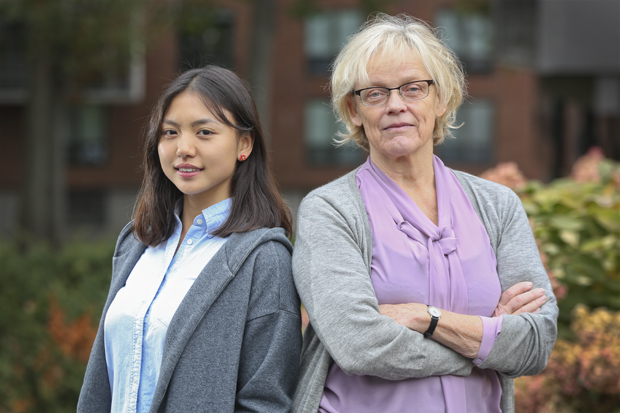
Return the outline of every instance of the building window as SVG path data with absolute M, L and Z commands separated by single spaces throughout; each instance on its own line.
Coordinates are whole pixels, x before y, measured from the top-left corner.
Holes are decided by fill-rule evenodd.
M 124 56 L 115 63 L 94 73 L 90 79 L 85 79 L 80 95 L 84 101 L 95 104 L 118 104 L 137 103 L 142 101 L 145 95 L 146 71 L 143 46 L 135 39 L 122 47 L 116 48 L 111 48 L 102 54 L 116 54 Z
M 25 49 L 26 45 L 25 40 L 25 25 L 18 22 L 8 22 L 0 20 L 0 102 L 11 103 L 25 101 L 26 97 L 26 88 L 28 80 L 28 66 L 26 60 Z
M 121 104 L 140 102 L 144 98 L 145 75 L 144 50 L 136 36 L 120 44 L 111 44 L 100 50 L 93 50 L 88 59 L 84 65 L 76 65 L 75 71 L 67 77 L 75 89 L 75 95 L 90 103 Z M 29 64 L 27 60 L 27 29 L 25 23 L 18 21 L 7 22 L 0 19 L 0 103 L 15 104 L 24 104 L 28 101 L 29 93 L 28 86 L 30 79 Z M 66 54 L 53 58 L 51 64 L 57 64 L 65 60 Z M 98 62 L 107 62 L 104 67 Z
M 494 7 L 497 27 L 502 28 L 496 32 L 496 55 L 499 60 L 512 64 L 533 67 L 535 63 L 536 41 L 536 37 L 539 32 L 536 26 L 536 21 L 538 13 L 539 1 L 535 0 L 503 0 L 499 2 L 496 2 Z
M 490 71 L 492 67 L 493 31 L 493 26 L 488 14 L 480 12 L 459 12 L 455 10 L 443 9 L 436 16 L 436 26 L 444 29 L 444 38 L 449 47 L 457 54 L 464 65 L 468 73 L 482 73 Z
M 308 163 L 318 166 L 349 166 L 361 164 L 367 156 L 366 152 L 354 145 L 350 143 L 340 146 L 334 144 L 338 129 L 337 123 L 329 105 L 328 101 L 320 99 L 314 99 L 306 102 L 305 107 L 305 131 L 304 136 Z
M 72 107 L 68 110 L 68 117 L 69 121 L 68 130 L 68 160 L 71 165 L 101 165 L 105 163 L 108 157 L 107 140 L 107 112 L 106 108 L 98 105 L 83 105 Z
M 180 66 L 181 70 L 185 70 L 202 67 L 208 64 L 213 64 L 232 69 L 234 61 L 233 57 L 234 43 L 234 16 L 231 10 L 219 10 L 213 11 L 212 7 L 198 6 L 192 9 L 192 16 L 188 16 L 179 32 L 179 46 Z
M 447 138 L 442 145 L 438 147 L 436 152 L 444 162 L 459 163 L 482 164 L 492 163 L 493 159 L 494 113 L 494 107 L 492 102 L 488 100 L 479 99 L 474 100 L 470 103 L 465 103 L 459 110 L 457 116 L 457 124 L 462 124 L 462 126 L 454 132 L 456 139 Z
M 307 69 L 310 74 L 315 75 L 327 75 L 330 64 L 338 53 L 348 37 L 354 33 L 363 21 L 363 16 L 361 12 L 357 10 L 339 10 L 323 12 L 309 17 L 305 22 L 305 51 L 307 59 Z

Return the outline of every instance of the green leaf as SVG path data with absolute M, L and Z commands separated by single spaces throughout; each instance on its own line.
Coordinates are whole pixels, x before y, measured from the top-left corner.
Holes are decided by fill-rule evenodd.
M 563 215 L 565 216 L 557 216 L 550 218 L 549 223 L 552 226 L 560 230 L 571 231 L 580 231 L 583 227 L 583 222 L 577 218 L 569 216 Z
M 572 247 L 577 248 L 579 244 L 580 239 L 579 234 L 577 231 L 564 230 L 561 230 L 559 234 L 560 238 L 566 243 Z
M 596 215 L 595 214 L 595 219 L 606 229 L 613 232 L 620 233 L 620 211 L 612 209 L 600 209 Z

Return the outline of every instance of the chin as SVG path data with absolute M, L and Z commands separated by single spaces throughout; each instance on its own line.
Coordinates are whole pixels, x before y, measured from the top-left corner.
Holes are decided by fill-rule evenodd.
M 392 145 L 388 145 L 388 151 L 391 155 L 396 156 L 405 156 L 412 155 L 424 147 L 418 142 L 413 142 L 409 141 L 405 143 L 396 143 Z

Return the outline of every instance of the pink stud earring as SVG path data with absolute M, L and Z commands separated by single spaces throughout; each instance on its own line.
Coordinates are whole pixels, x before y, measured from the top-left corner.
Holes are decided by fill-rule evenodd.
M 240 155 L 239 160 L 240 161 L 244 161 L 248 158 L 244 155 Z

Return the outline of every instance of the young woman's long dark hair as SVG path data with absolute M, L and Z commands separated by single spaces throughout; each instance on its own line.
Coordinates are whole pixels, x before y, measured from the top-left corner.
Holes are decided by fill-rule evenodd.
M 222 122 L 238 130 L 240 134 L 249 133 L 253 140 L 252 152 L 244 162 L 237 161 L 231 184 L 232 203 L 229 217 L 213 235 L 225 237 L 233 233 L 247 231 L 264 227 L 283 227 L 288 234 L 292 233 L 290 212 L 277 189 L 271 168 L 258 113 L 250 93 L 239 77 L 229 70 L 216 66 L 207 66 L 203 68 L 190 70 L 182 74 L 168 86 L 153 108 L 145 133 L 143 161 L 143 181 L 134 212 L 134 230 L 139 239 L 147 245 L 155 246 L 167 240 L 173 233 L 175 226 L 174 214 L 176 203 L 183 195 L 165 175 L 161 167 L 158 151 L 158 146 L 162 131 L 162 120 L 173 99 L 182 92 L 189 91 L 196 93 L 208 109 Z M 233 116 L 232 122 L 227 118 L 224 110 Z

